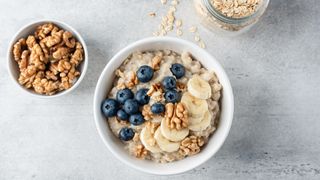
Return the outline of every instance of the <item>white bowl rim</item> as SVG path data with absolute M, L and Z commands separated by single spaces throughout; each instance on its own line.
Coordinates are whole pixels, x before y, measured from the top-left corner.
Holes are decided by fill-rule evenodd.
M 180 174 L 191 170 L 201 165 L 207 161 L 217 153 L 222 146 L 226 139 L 230 131 L 233 119 L 234 107 L 234 99 L 232 87 L 229 79 L 221 64 L 212 56 L 207 52 L 203 49 L 188 41 L 172 37 L 149 37 L 137 41 L 130 44 L 121 50 L 112 57 L 103 70 L 98 80 L 95 91 L 93 104 L 94 118 L 97 130 L 103 142 L 115 157 L 122 162 L 132 168 L 145 173 L 155 175 L 161 175 L 163 176 Z M 119 155 L 112 147 L 104 136 L 99 124 L 99 120 L 97 116 L 96 110 L 100 110 L 100 102 L 98 102 L 97 95 L 102 82 L 103 77 L 107 70 L 112 69 L 113 62 L 117 60 L 121 55 L 129 50 L 131 50 L 135 47 L 143 44 L 156 43 L 163 41 L 174 41 L 178 43 L 183 44 L 199 51 L 211 57 L 212 60 L 215 61 L 216 65 L 220 67 L 220 71 L 219 75 L 225 77 L 225 83 L 223 88 L 228 89 L 230 98 L 230 103 L 228 108 L 230 112 L 228 121 L 227 126 L 219 144 L 215 145 L 217 146 L 216 151 L 212 151 L 212 153 L 206 157 L 206 159 L 196 164 L 191 165 L 183 170 L 175 172 L 169 172 L 171 173 L 155 171 L 151 169 L 145 169 L 141 167 L 135 165 Z
M 19 89 L 26 93 L 35 97 L 46 99 L 48 99 L 62 96 L 67 94 L 71 92 L 78 87 L 81 82 L 85 76 L 86 73 L 88 68 L 88 60 L 89 60 L 88 56 L 88 52 L 86 44 L 84 40 L 78 31 L 67 23 L 54 19 L 41 19 L 37 20 L 34 20 L 21 27 L 14 35 L 11 39 L 7 49 L 7 57 L 6 55 L 7 61 L 7 67 L 9 74 L 15 85 L 19 87 L 18 89 Z M 13 75 L 12 71 L 13 71 L 10 67 L 10 63 L 13 59 L 10 58 L 12 49 L 14 44 L 16 41 L 15 40 L 18 36 L 21 33 L 27 28 L 36 24 L 41 23 L 48 23 L 46 22 L 51 22 L 55 24 L 65 26 L 60 28 L 62 28 L 66 27 L 72 31 L 72 35 L 73 33 L 79 42 L 80 41 L 82 46 L 83 46 L 84 53 L 83 68 L 80 75 L 75 84 L 69 89 L 65 90 L 53 95 L 46 95 L 38 94 L 35 92 L 29 91 L 24 87 L 18 83 L 18 81 Z

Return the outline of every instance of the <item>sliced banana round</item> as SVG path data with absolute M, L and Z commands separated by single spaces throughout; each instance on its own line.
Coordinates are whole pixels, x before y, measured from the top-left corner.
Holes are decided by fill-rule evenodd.
M 207 99 L 211 97 L 211 87 L 208 82 L 204 80 L 198 75 L 195 75 L 188 81 L 187 86 L 188 90 L 191 94 L 197 98 L 202 99 Z
M 141 142 L 146 149 L 153 153 L 157 153 L 161 152 L 161 150 L 157 144 L 156 143 L 150 128 L 147 127 L 149 126 L 145 126 L 142 130 L 140 134 L 140 138 Z
M 210 126 L 212 118 L 212 113 L 211 115 L 210 111 L 207 111 L 204 116 L 204 117 L 199 123 L 193 124 L 188 126 L 189 129 L 193 131 L 202 131 L 206 129 Z
M 188 92 L 185 92 L 182 96 L 181 101 L 185 106 L 187 109 L 189 117 L 197 118 L 201 118 L 204 117 L 205 112 L 208 110 L 208 104 L 206 100 L 200 99 L 193 96 Z
M 189 116 L 188 118 L 188 122 L 189 126 L 192 125 L 200 123 L 203 119 L 205 115 L 205 114 L 204 112 L 203 116 L 195 117 Z
M 165 118 L 163 118 L 160 126 L 161 134 L 166 138 L 171 141 L 173 141 L 175 142 L 183 140 L 189 133 L 189 129 L 188 128 L 180 129 L 182 130 L 171 129 L 168 127 L 165 121 Z
M 166 152 L 174 152 L 178 150 L 180 146 L 180 142 L 172 142 L 165 138 L 161 133 L 160 126 L 156 131 L 154 135 L 154 137 L 161 150 L 162 150 Z

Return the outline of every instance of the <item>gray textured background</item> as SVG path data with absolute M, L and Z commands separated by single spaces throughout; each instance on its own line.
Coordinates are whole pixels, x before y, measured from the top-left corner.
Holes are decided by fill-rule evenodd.
M 132 0 L 86 1 L 80 2 L 75 0 L 63 1 L 2 1 L 0 3 L 0 133 L 0 179 L 138 179 L 166 179 L 168 178 L 143 174 L 127 167 L 116 159 L 106 148 L 99 137 L 94 124 L 92 109 L 92 102 L 95 85 L 102 69 L 116 52 L 130 43 L 142 38 L 150 36 L 159 23 L 159 16 L 154 19 L 147 16 L 150 11 L 156 11 L 162 14 L 166 11 L 158 0 Z M 232 82 L 235 98 L 235 114 L 234 121 L 230 134 L 221 150 L 205 164 L 187 173 L 169 178 L 174 179 L 255 179 L 320 179 L 320 78 L 319 74 L 320 66 L 319 44 L 320 40 L 320 21 L 319 14 L 320 4 L 318 0 L 273 0 L 264 16 L 248 33 L 235 38 L 220 37 L 200 28 L 200 34 L 207 43 L 207 50 L 223 64 Z M 63 98 L 48 100 L 39 99 L 28 96 L 15 87 L 9 78 L 6 66 L 6 53 L 9 40 L 22 25 L 40 18 L 52 18 L 64 21 L 77 29 L 83 36 L 88 46 L 90 59 L 88 72 L 78 89 Z M 185 19 L 185 27 L 197 23 L 191 1 L 185 0 L 178 8 L 178 17 Z M 182 38 L 192 41 L 192 36 L 186 32 Z

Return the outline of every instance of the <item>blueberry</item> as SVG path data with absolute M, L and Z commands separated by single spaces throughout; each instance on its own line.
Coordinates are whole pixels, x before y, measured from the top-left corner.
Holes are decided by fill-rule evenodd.
M 122 109 L 121 109 L 117 111 L 117 115 L 118 119 L 123 120 L 128 120 L 129 119 L 129 115 Z
M 145 83 L 151 80 L 153 76 L 154 72 L 152 68 L 150 66 L 144 65 L 142 66 L 138 69 L 138 70 L 136 74 L 137 74 L 137 77 L 139 81 Z
M 176 86 L 176 79 L 172 76 L 167 76 L 162 80 L 162 84 L 165 89 L 174 89 Z
M 124 89 L 123 89 L 117 92 L 116 97 L 117 101 L 121 103 L 121 104 L 125 104 L 124 103 L 127 99 L 131 99 L 135 96 L 134 95 L 133 93 L 130 89 L 126 88 Z
M 179 93 L 175 90 L 169 90 L 165 93 L 164 97 L 165 95 L 165 98 L 166 102 L 173 103 L 175 103 L 179 101 L 180 97 Z
M 116 115 L 117 113 L 118 108 L 119 110 L 119 103 L 114 99 L 105 99 L 102 103 L 101 107 L 103 114 L 107 117 L 111 117 Z
M 134 114 L 129 117 L 129 120 L 131 124 L 136 126 L 139 125 L 143 124 L 145 120 L 144 119 L 143 115 L 140 113 L 136 113 L 138 114 Z
M 155 114 L 159 114 L 164 112 L 165 110 L 165 106 L 161 103 L 154 103 L 151 107 L 151 112 Z
M 135 133 L 133 129 L 126 127 L 125 127 L 121 129 L 119 133 L 119 138 L 124 141 L 128 141 L 132 139 L 134 137 Z
M 140 89 L 137 91 L 135 99 L 137 100 L 140 105 L 144 105 L 149 103 L 150 97 L 147 95 L 148 89 L 142 88 L 144 89 Z
M 170 69 L 170 70 L 177 79 L 182 78 L 185 74 L 185 69 L 183 65 L 178 63 L 175 63 L 174 65 L 173 63 Z
M 139 110 L 139 106 L 138 101 L 137 101 L 133 99 L 129 99 L 125 101 L 123 108 L 127 114 L 131 114 L 129 115 L 137 113 Z

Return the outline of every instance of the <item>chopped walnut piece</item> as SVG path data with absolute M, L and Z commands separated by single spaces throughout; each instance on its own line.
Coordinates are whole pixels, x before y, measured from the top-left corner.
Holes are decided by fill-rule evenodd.
M 59 82 L 46 79 L 47 78 L 36 78 L 32 84 L 34 88 L 34 89 L 37 93 L 42 94 L 51 95 L 55 93 L 55 92 L 59 87 Z
M 28 66 L 28 60 L 30 53 L 30 51 L 28 50 L 24 50 L 21 55 L 21 61 L 17 63 L 19 63 L 19 67 L 20 71 L 25 70 Z
M 70 63 L 75 64 L 77 66 L 83 59 L 83 49 L 81 43 L 77 42 L 76 45 L 76 49 L 72 56 L 71 55 Z
M 52 55 L 54 59 L 61 60 L 59 59 L 66 58 L 68 56 L 69 50 L 69 49 L 65 47 L 62 47 L 58 48 L 55 52 L 54 51 Z
M 135 72 L 134 71 L 130 71 L 130 73 L 128 77 L 127 78 L 126 87 L 130 88 L 129 89 L 133 88 L 137 83 L 138 85 L 138 81 L 139 82 Z
M 41 40 L 42 39 L 43 39 L 51 32 L 54 27 L 55 26 L 51 23 L 48 23 L 41 25 L 37 27 L 35 34 L 35 37 Z
M 204 144 L 204 142 L 203 138 L 191 135 L 192 136 L 187 137 L 182 141 L 181 142 L 180 146 L 179 153 L 184 156 L 190 156 L 196 154 L 200 152 L 201 148 Z
M 20 38 L 18 42 L 14 44 L 13 49 L 13 53 L 15 61 L 19 61 L 22 53 L 23 47 L 24 46 L 26 45 L 26 42 L 24 38 Z
M 148 153 L 148 152 L 144 147 L 142 144 L 140 144 L 136 146 L 135 149 L 134 154 L 137 158 L 142 159 L 146 158 L 145 157 Z
M 63 41 L 65 42 L 66 46 L 70 48 L 74 48 L 76 44 L 76 42 L 72 35 L 72 33 L 68 31 L 65 31 L 63 34 Z
M 159 83 L 154 83 L 156 84 L 152 84 L 147 93 L 148 96 L 152 96 L 152 94 L 158 91 L 161 91 L 162 94 L 163 91 L 161 87 L 161 84 Z
M 160 65 L 162 58 L 162 56 L 156 55 L 151 61 L 151 67 L 155 70 L 159 70 L 160 69 Z
M 142 111 L 142 115 L 143 115 L 145 120 L 147 120 L 147 121 L 152 119 L 153 118 L 153 114 L 152 114 L 150 105 L 146 104 L 148 105 L 144 105 Z
M 63 33 L 65 31 L 61 30 L 60 30 L 56 27 L 54 27 L 51 32 L 51 36 L 47 36 L 44 41 L 47 47 L 49 47 L 49 48 L 61 42 Z
M 186 84 L 179 82 L 177 82 L 177 89 L 181 91 L 186 91 L 187 89 L 187 88 Z
M 182 103 L 172 104 L 174 103 L 167 103 L 165 107 L 165 121 L 168 127 L 172 129 L 176 129 L 179 130 L 188 127 L 188 113 L 186 109 Z

